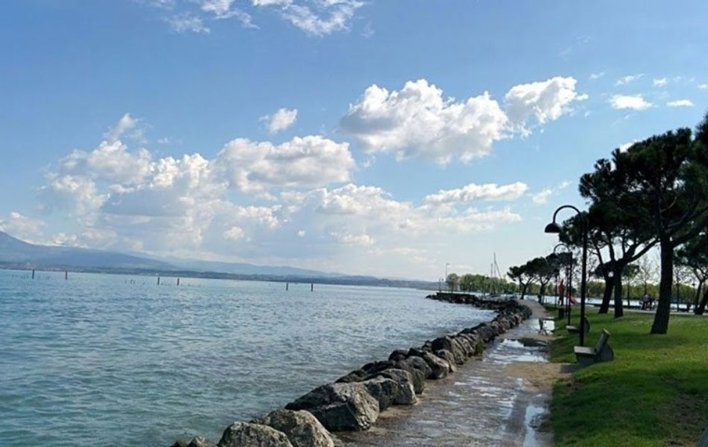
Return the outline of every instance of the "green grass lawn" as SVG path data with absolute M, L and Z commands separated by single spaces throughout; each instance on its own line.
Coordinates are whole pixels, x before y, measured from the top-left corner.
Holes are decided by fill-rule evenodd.
M 562 446 L 695 446 L 702 431 L 708 424 L 708 318 L 672 315 L 668 335 L 649 335 L 653 314 L 627 313 L 625 317 L 615 320 L 612 315 L 598 315 L 596 309 L 588 308 L 587 313 L 591 329 L 585 345 L 594 346 L 603 327 L 611 333 L 609 343 L 615 354 L 614 361 L 594 365 L 574 372 L 570 380 L 558 382 L 554 388 L 551 406 L 551 425 L 554 432 L 554 445 Z M 578 344 L 578 334 L 567 334 L 563 322 L 556 320 L 560 327 L 556 332 L 562 336 L 553 342 L 551 353 L 552 361 L 576 363 L 572 347 Z M 578 324 L 577 310 L 571 324 Z

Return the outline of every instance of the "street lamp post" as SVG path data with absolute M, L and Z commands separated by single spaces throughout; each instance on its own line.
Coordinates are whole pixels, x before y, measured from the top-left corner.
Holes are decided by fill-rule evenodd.
M 554 211 L 552 222 L 545 227 L 545 233 L 559 234 L 561 231 L 561 226 L 556 222 L 556 218 L 559 211 L 568 208 L 573 210 L 581 217 L 582 231 L 582 254 L 581 287 L 581 299 L 580 322 L 580 346 L 584 346 L 585 338 L 585 309 L 587 282 L 587 262 L 588 240 L 588 234 L 589 228 L 587 216 L 582 213 L 578 208 L 572 205 L 562 205 Z
M 553 250 L 555 254 L 558 247 L 562 247 L 566 248 L 567 252 L 570 256 L 568 265 L 566 269 L 567 293 L 566 292 L 567 297 L 565 297 L 565 303 L 567 319 L 567 325 L 570 325 L 571 319 L 571 307 L 572 285 L 573 263 L 573 252 L 566 244 L 562 243 L 558 243 Z

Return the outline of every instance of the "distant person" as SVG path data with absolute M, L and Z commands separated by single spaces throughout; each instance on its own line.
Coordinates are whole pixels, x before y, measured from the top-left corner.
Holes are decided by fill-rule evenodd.
M 642 299 L 642 304 L 641 308 L 642 310 L 646 310 L 649 308 L 650 304 L 650 298 L 648 293 L 644 295 L 644 296 Z

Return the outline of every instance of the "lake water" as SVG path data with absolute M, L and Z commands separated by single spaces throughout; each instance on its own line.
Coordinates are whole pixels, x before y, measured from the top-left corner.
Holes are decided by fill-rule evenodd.
M 0 445 L 5 447 L 41 445 L 64 446 L 116 446 L 120 445 L 169 446 L 178 438 L 206 435 L 212 441 L 218 440 L 223 429 L 231 422 L 264 415 L 324 383 L 330 382 L 369 361 L 385 359 L 393 349 L 422 345 L 425 340 L 491 319 L 492 312 L 425 299 L 426 290 L 318 285 L 290 284 L 288 292 L 283 283 L 185 279 L 177 287 L 175 278 L 162 278 L 162 286 L 150 277 L 69 273 L 68 281 L 61 272 L 37 272 L 34 281 L 27 272 L 0 271 Z

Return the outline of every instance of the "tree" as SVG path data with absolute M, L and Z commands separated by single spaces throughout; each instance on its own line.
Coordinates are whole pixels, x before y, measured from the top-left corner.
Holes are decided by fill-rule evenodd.
M 708 278 L 708 233 L 705 230 L 696 237 L 688 241 L 676 251 L 676 264 L 689 268 L 692 272 L 698 283 L 698 285 L 694 299 L 694 313 L 701 316 L 705 311 L 706 306 L 708 303 L 708 289 L 705 290 L 702 300 L 699 301 L 700 294 Z
M 449 273 L 446 279 L 446 283 L 451 293 L 456 289 L 458 285 L 460 280 L 459 276 L 455 273 Z
M 616 171 L 612 162 L 606 159 L 596 161 L 594 172 L 581 176 L 579 192 L 583 197 L 592 201 L 587 216 L 590 243 L 600 264 L 595 271 L 596 275 L 604 279 L 606 284 L 599 313 L 609 312 L 610 299 L 614 290 L 614 318 L 623 317 L 622 288 L 625 267 L 640 258 L 657 243 L 657 237 L 650 226 L 638 224 L 637 219 L 624 211 L 640 198 L 640 191 L 625 190 L 627 178 Z
M 628 177 L 630 186 L 641 192 L 642 201 L 628 210 L 641 224 L 653 227 L 659 241 L 660 253 L 660 272 L 659 299 L 651 333 L 664 335 L 668 330 L 673 280 L 673 261 L 674 249 L 697 235 L 708 222 L 708 145 L 702 144 L 702 140 L 708 139 L 708 118 L 700 125 L 695 140 L 690 129 L 682 129 L 636 143 L 625 152 L 615 157 L 618 170 Z
M 514 281 L 518 282 L 521 293 L 520 299 L 524 299 L 524 297 L 527 291 L 528 287 L 534 278 L 534 274 L 529 267 L 528 261 L 526 264 L 519 266 L 514 266 L 509 268 L 507 275 Z
M 673 256 L 675 248 L 689 240 L 708 224 L 708 115 L 694 135 L 690 129 L 683 128 L 637 142 L 624 152 L 617 149 L 612 153 L 612 162 L 606 163 L 604 168 L 612 175 L 608 188 L 612 194 L 602 194 L 602 201 L 621 213 L 623 221 L 633 222 L 639 231 L 651 230 L 658 241 L 660 252 L 660 278 L 658 307 L 651 329 L 652 334 L 665 334 L 668 330 L 673 279 Z
M 466 292 L 470 292 L 474 290 L 473 288 L 475 281 L 475 275 L 468 273 L 461 276 L 459 280 L 459 286 L 461 291 Z

